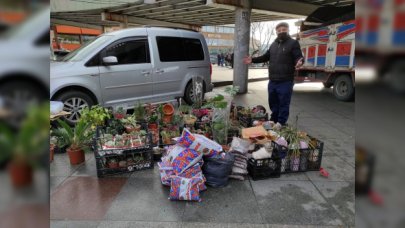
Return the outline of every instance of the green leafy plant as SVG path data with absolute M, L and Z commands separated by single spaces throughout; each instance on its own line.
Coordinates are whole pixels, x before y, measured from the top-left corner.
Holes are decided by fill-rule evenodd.
M 6 125 L 0 124 L 0 161 L 8 161 L 23 162 L 34 166 L 37 164 L 37 160 L 41 154 L 46 151 L 49 144 L 49 102 L 36 106 L 32 106 L 28 108 L 27 115 L 23 121 L 19 130 L 14 131 Z
M 182 104 L 178 109 L 180 113 L 181 112 L 183 114 L 187 114 L 191 113 L 192 108 L 191 106 Z
M 57 137 L 58 139 L 58 146 L 61 147 L 67 146 L 73 150 L 80 150 L 80 149 L 86 152 L 90 149 L 89 144 L 91 141 L 92 135 L 90 135 L 86 134 L 86 132 L 90 127 L 90 123 L 86 122 L 85 121 L 81 119 L 74 127 L 70 127 L 67 123 L 61 120 L 58 120 L 58 123 L 61 127 L 53 131 L 53 135 Z
M 110 113 L 108 109 L 100 106 L 99 105 L 95 105 L 90 108 L 87 107 L 83 108 L 81 112 L 80 112 L 82 120 L 88 123 L 91 123 L 91 125 L 93 129 L 97 126 L 104 126 L 105 124 L 106 119 L 111 118 L 111 117 Z
M 234 86 L 230 87 L 231 86 L 225 88 L 225 92 L 229 94 L 234 97 L 239 91 L 240 86 L 239 88 L 239 86 Z
M 126 118 L 121 119 L 121 121 L 124 126 L 133 127 L 137 126 L 137 120 L 135 116 L 133 115 L 129 115 L 131 116 L 127 116 Z
M 224 96 L 220 94 L 217 95 L 211 99 L 209 99 L 205 105 L 201 108 L 226 108 L 228 104 L 224 99 Z
M 150 123 L 156 123 L 158 119 L 158 115 L 157 114 L 153 114 L 149 116 L 148 121 Z
M 138 101 L 138 105 L 135 107 L 134 111 L 134 115 L 135 115 L 137 120 L 140 121 L 144 121 L 145 119 L 145 109 L 140 101 L 139 103 Z

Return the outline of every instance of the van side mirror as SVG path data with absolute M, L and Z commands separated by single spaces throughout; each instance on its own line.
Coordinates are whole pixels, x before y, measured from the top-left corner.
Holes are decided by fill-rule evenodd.
M 117 57 L 113 56 L 106 56 L 108 57 L 103 57 L 103 63 L 106 65 L 113 65 L 118 64 L 118 60 Z

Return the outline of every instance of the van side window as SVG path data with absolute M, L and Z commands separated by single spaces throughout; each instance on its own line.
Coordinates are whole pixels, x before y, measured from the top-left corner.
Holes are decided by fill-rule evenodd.
M 204 60 L 204 54 L 201 42 L 199 41 L 201 40 L 195 39 L 185 38 L 184 40 L 184 44 L 185 48 L 187 51 L 187 56 L 189 61 Z
M 202 45 L 199 39 L 186 38 L 172 37 L 156 37 L 158 48 L 160 60 L 162 62 L 190 61 L 200 60 L 204 60 L 204 54 L 203 50 Z
M 141 39 L 143 40 L 129 40 L 114 44 L 114 45 L 107 48 L 106 51 L 106 55 L 104 56 L 113 56 L 117 57 L 118 61 L 118 65 L 126 64 L 149 63 L 150 63 L 149 50 L 147 40 Z

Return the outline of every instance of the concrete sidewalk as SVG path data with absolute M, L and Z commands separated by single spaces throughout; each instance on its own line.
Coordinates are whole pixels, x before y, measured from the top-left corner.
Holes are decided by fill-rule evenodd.
M 232 85 L 233 77 L 233 69 L 229 67 L 220 67 L 216 65 L 213 65 L 212 82 L 212 83 L 216 84 L 222 82 L 231 82 Z M 259 79 L 268 80 L 268 68 L 249 68 L 248 79 L 251 80 L 257 80 Z
M 75 167 L 69 165 L 68 157 L 63 154 L 55 155 L 55 161 L 50 165 L 51 181 L 51 227 L 219 227 L 341 227 L 354 226 L 354 135 L 355 131 L 354 116 L 354 103 L 339 102 L 333 96 L 330 89 L 323 89 L 321 83 L 295 85 L 291 106 L 290 125 L 299 113 L 298 127 L 325 142 L 322 165 L 330 174 L 329 178 L 320 177 L 319 172 L 311 172 L 283 175 L 279 178 L 256 181 L 250 180 L 242 181 L 231 181 L 227 187 L 218 189 L 210 188 L 201 194 L 202 203 L 168 201 L 169 188 L 161 185 L 158 169 L 141 171 L 130 174 L 100 179 L 96 177 L 95 161 L 92 154 L 87 154 L 86 163 Z M 235 97 L 236 104 L 251 106 L 261 104 L 267 108 L 267 81 L 249 83 L 249 93 Z

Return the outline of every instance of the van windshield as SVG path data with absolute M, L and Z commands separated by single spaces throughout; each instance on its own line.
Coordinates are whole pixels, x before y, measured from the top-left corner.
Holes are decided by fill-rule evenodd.
M 85 58 L 96 49 L 100 47 L 103 44 L 110 40 L 112 36 L 110 35 L 102 35 L 93 40 L 86 43 L 79 48 L 75 50 L 67 55 L 61 60 L 64 62 L 72 61 L 74 62 L 83 60 Z

